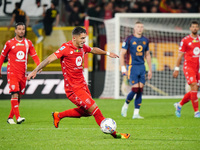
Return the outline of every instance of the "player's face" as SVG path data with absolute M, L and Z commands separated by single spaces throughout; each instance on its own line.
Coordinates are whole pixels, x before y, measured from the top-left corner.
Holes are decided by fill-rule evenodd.
M 16 29 L 15 30 L 16 36 L 20 38 L 23 38 L 25 34 L 25 26 L 23 25 L 18 25 Z
M 199 28 L 198 24 L 192 24 L 190 28 L 191 33 L 195 35 L 198 33 Z
M 142 24 L 136 24 L 134 28 L 134 33 L 137 35 L 142 35 L 142 34 L 144 30 L 144 25 Z
M 76 45 L 75 46 L 79 48 L 82 48 L 86 41 L 86 34 L 84 33 L 82 33 L 79 35 L 74 36 L 74 41 L 75 39 Z

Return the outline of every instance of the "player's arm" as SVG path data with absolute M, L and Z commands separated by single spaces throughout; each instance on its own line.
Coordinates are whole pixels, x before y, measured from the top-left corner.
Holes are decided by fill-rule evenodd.
M 181 63 L 182 57 L 184 56 L 184 52 L 179 51 L 178 56 L 176 63 L 176 66 L 173 73 L 173 77 L 176 78 L 177 78 L 177 77 L 179 73 L 179 67 Z
M 122 47 L 120 54 L 120 59 L 121 71 L 123 75 L 127 75 L 127 73 L 125 61 L 125 56 L 127 52 L 127 50 L 123 48 Z
M 10 21 L 10 25 L 9 23 L 8 29 L 10 29 L 10 28 L 13 24 L 15 20 L 16 14 L 13 14 L 11 20 Z
M 152 77 L 152 69 L 151 58 L 150 51 L 149 50 L 145 52 L 145 57 L 149 68 L 148 75 L 148 79 L 151 79 Z
M 29 16 L 25 14 L 26 20 L 26 29 L 29 25 L 29 21 L 30 22 Z
M 90 52 L 90 53 L 95 54 L 102 55 L 106 55 L 112 58 L 119 58 L 119 56 L 117 54 L 110 52 L 105 51 L 97 47 L 93 47 Z
M 54 53 L 49 56 L 38 65 L 27 77 L 27 81 L 28 80 L 32 79 L 30 78 L 34 79 L 35 78 L 38 71 L 39 71 L 49 64 L 57 59 L 58 59 Z

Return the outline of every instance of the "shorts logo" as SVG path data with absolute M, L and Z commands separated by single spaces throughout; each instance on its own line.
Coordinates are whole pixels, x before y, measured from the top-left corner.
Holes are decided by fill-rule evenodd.
M 76 59 L 76 64 L 77 66 L 81 66 L 82 64 L 82 60 L 81 56 L 78 56 Z
M 21 60 L 22 59 L 23 59 L 25 55 L 23 51 L 18 51 L 16 55 L 17 59 Z
M 21 93 L 24 93 L 25 89 L 25 88 L 21 90 Z
M 86 103 L 91 104 L 90 99 L 89 98 L 85 100 Z
M 199 47 L 195 47 L 193 51 L 193 52 L 195 55 L 199 55 L 200 51 Z
M 11 85 L 11 89 L 14 90 L 15 89 L 15 85 Z

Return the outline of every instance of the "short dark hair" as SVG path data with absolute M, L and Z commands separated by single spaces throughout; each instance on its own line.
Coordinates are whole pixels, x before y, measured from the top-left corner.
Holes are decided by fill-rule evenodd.
M 19 8 L 21 7 L 21 3 L 20 2 L 16 2 L 15 5 L 18 9 Z
M 199 25 L 198 21 L 194 20 L 192 22 L 191 20 L 190 27 L 193 25 L 191 24 L 195 24 Z
M 86 35 L 86 30 L 84 28 L 80 27 L 75 27 L 72 32 L 72 35 L 80 35 L 81 33 L 85 33 Z
M 19 22 L 15 24 L 15 29 L 17 29 L 17 26 L 22 25 L 26 26 L 25 25 L 23 22 Z

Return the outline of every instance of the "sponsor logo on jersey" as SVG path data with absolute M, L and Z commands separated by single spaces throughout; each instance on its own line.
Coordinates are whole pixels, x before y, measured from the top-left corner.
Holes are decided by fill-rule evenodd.
M 136 45 L 137 43 L 134 41 L 132 44 L 132 45 Z
M 65 47 L 66 46 L 63 46 L 59 49 L 62 51 Z
M 191 42 L 196 43 L 200 41 L 195 39 Z
M 16 46 L 24 46 L 24 44 L 18 43 L 17 42 Z
M 143 51 L 143 47 L 140 45 L 138 45 L 137 48 L 136 56 L 142 56 L 143 54 L 142 49 Z
M 22 51 L 18 51 L 16 55 L 17 59 L 21 60 L 22 59 L 25 57 L 25 53 Z
M 77 66 L 81 66 L 82 64 L 82 57 L 80 56 L 79 55 L 76 59 L 76 64 Z
M 74 50 L 74 52 L 80 52 L 80 50 L 76 49 L 78 50 Z

